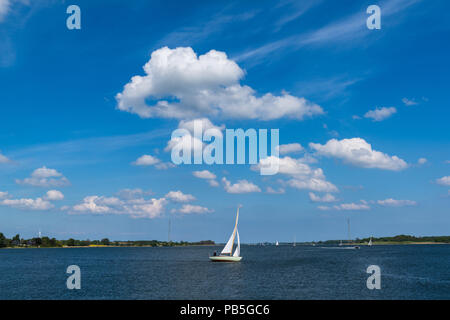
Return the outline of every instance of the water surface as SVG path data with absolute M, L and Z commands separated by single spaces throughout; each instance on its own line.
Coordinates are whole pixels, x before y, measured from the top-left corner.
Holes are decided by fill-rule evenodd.
M 450 299 L 450 245 L 411 245 L 363 247 L 359 250 L 305 246 L 244 246 L 240 249 L 244 259 L 239 263 L 211 263 L 207 257 L 215 250 L 220 251 L 221 247 L 190 247 L 156 248 L 146 247 L 112 248 L 0 249 L 0 299 Z M 66 285 L 66 267 L 74 264 L 81 268 L 81 290 L 67 290 Z M 381 269 L 381 290 L 368 290 L 366 284 L 367 276 L 366 270 L 369 265 L 378 265 Z

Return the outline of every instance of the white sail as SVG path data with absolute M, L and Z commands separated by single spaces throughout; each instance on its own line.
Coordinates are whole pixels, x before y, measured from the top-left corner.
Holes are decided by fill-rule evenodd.
M 237 231 L 237 227 L 239 215 L 239 207 L 238 207 L 235 225 L 233 232 L 224 248 L 221 252 L 221 255 L 227 254 L 231 255 L 232 253 L 234 242 Z
M 368 246 L 372 246 L 372 236 L 369 241 Z
M 235 257 L 239 257 L 240 255 L 240 243 L 239 234 L 236 228 L 237 242 L 237 247 L 233 255 Z
M 277 242 L 276 240 L 276 246 L 280 245 L 279 244 L 278 240 Z
M 236 228 L 231 235 L 227 243 L 224 248 L 221 252 L 221 254 L 231 254 L 231 252 L 234 241 L 236 230 Z

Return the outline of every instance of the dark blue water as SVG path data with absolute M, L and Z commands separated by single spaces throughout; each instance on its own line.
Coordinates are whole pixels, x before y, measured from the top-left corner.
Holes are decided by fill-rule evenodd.
M 76 248 L 54 249 L 0 249 L 0 299 L 450 299 L 450 245 L 412 245 L 408 246 L 385 246 L 363 247 L 359 250 L 352 250 L 299 246 L 241 246 L 243 260 L 239 263 L 211 263 L 207 256 L 220 247 L 140 248 Z M 70 290 L 66 289 L 66 267 L 74 264 L 81 268 L 81 290 Z M 367 276 L 366 270 L 369 265 L 378 265 L 381 269 L 381 290 L 368 290 L 366 284 Z

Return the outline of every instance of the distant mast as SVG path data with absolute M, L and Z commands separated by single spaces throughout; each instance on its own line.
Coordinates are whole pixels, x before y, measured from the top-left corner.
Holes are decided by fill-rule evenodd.
M 294 240 L 293 245 L 295 248 L 296 244 L 296 237 L 294 234 Z
M 170 244 L 171 240 L 171 218 L 169 215 L 168 230 L 168 241 Z
M 350 220 L 351 219 L 347 218 L 348 230 L 348 238 L 349 244 L 351 243 L 351 239 L 350 228 Z

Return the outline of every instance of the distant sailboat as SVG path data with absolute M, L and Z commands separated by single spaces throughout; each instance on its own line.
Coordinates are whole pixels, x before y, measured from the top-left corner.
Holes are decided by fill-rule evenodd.
M 348 239 L 350 246 L 352 242 L 352 240 L 351 242 L 350 227 L 350 220 L 348 217 L 347 221 L 348 225 Z M 347 248 L 351 249 L 349 248 L 354 249 L 360 249 L 360 247 L 358 246 L 352 246 Z
M 211 256 L 209 257 L 211 261 L 218 262 L 237 262 L 241 260 L 242 258 L 240 255 L 240 242 L 238 230 L 237 228 L 239 215 L 239 211 L 240 205 L 237 210 L 236 220 L 235 225 L 233 232 L 224 248 L 218 256 Z M 234 252 L 235 253 L 231 253 L 233 252 L 234 241 L 237 236 L 237 246 Z
M 294 247 L 296 246 L 296 237 L 294 236 L 293 248 Z
M 275 245 L 278 246 L 279 246 L 279 242 L 277 240 Z
M 368 246 L 372 246 L 373 245 L 372 241 L 372 237 L 371 235 L 369 242 L 368 241 Z

